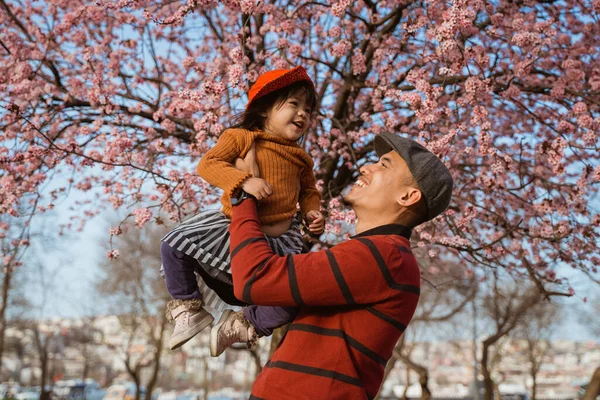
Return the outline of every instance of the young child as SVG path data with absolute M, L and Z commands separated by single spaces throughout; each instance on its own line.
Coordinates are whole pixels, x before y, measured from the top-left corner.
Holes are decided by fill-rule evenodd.
M 211 356 L 218 356 L 233 343 L 242 342 L 251 343 L 259 336 L 271 335 L 273 329 L 294 320 L 299 310 L 293 307 L 249 306 L 242 311 L 232 312 L 231 306 L 247 305 L 234 297 L 230 269 L 229 228 L 231 213 L 231 200 L 241 189 L 259 199 L 258 211 L 263 231 L 272 249 L 280 255 L 301 253 L 303 245 L 300 223 L 296 217 L 298 204 L 311 232 L 317 234 L 323 233 L 325 222 L 324 217 L 319 210 L 321 198 L 317 189 L 312 158 L 296 143 L 308 130 L 312 113 L 316 104 L 316 92 L 313 83 L 302 66 L 288 70 L 274 70 L 261 75 L 249 91 L 247 108 L 237 119 L 233 127 L 224 131 L 215 146 L 207 152 L 198 165 L 198 174 L 207 181 L 223 190 L 222 210 L 202 212 L 181 224 L 162 239 L 161 254 L 167 288 L 173 299 L 169 304 L 167 312 L 175 322 L 174 332 L 169 341 L 170 349 L 178 348 L 213 322 L 213 317 L 204 307 L 223 312 L 221 317 L 211 330 Z M 246 157 L 254 166 L 252 175 L 234 167 L 234 162 Z

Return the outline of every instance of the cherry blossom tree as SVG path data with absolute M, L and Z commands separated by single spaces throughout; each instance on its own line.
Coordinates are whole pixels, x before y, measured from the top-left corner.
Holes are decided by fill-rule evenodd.
M 469 279 L 463 279 L 464 272 L 461 265 L 447 263 L 449 271 L 445 274 L 431 275 L 425 272 L 422 277 L 429 283 L 422 288 L 418 307 L 409 327 L 403 334 L 394 349 L 392 356 L 387 365 L 384 376 L 384 382 L 394 367 L 397 361 L 401 361 L 405 366 L 407 370 L 413 371 L 418 377 L 418 381 L 421 388 L 421 400 L 428 400 L 432 398 L 429 386 L 429 368 L 412 355 L 417 343 L 417 338 L 422 338 L 427 331 L 431 337 L 439 336 L 447 339 L 447 334 L 444 330 L 444 324 L 463 325 L 456 318 L 463 313 L 466 306 L 475 299 L 479 288 L 476 277 L 472 275 Z M 431 269 L 432 266 L 425 264 L 422 268 Z M 438 335 L 432 334 L 432 332 L 445 332 Z M 411 385 L 407 378 L 406 389 Z M 416 258 L 422 258 L 417 251 Z M 382 395 L 380 391 L 376 398 Z
M 494 375 L 496 375 L 494 370 L 501 360 L 503 355 L 502 346 L 509 336 L 515 329 L 529 324 L 533 325 L 532 321 L 536 319 L 536 315 L 551 315 L 549 308 L 553 307 L 544 297 L 530 282 L 517 280 L 512 282 L 495 275 L 490 281 L 490 286 L 485 292 L 482 301 L 486 324 L 483 338 L 480 342 L 482 346 L 480 364 L 483 377 L 483 384 L 485 391 L 484 400 L 492 400 L 496 397 L 497 385 Z
M 122 235 L 117 239 L 125 253 L 117 259 L 105 259 L 101 264 L 102 275 L 96 283 L 97 297 L 102 299 L 102 303 L 111 305 L 118 317 L 120 328 L 128 338 L 122 343 L 106 343 L 119 353 L 126 371 L 135 385 L 135 400 L 151 400 L 153 391 L 157 385 L 160 371 L 164 362 L 164 339 L 167 334 L 168 321 L 165 309 L 169 297 L 164 287 L 164 281 L 158 272 L 160 265 L 160 250 L 155 246 L 166 232 L 164 228 L 148 224 L 143 230 L 133 228 L 131 233 Z M 147 376 L 142 380 L 144 370 L 148 371 Z M 143 397 L 142 386 L 146 389 Z M 125 230 L 131 228 L 126 225 Z
M 527 317 L 522 320 L 518 325 L 514 337 L 524 340 L 526 357 L 530 365 L 529 372 L 531 379 L 531 398 L 536 399 L 538 395 L 538 374 L 551 349 L 551 336 L 559 325 L 563 323 L 563 311 L 558 305 L 547 302 L 539 303 L 527 313 Z
M 600 216 L 597 209 L 600 177 L 598 134 L 600 127 L 600 0 L 507 0 L 493 1 L 322 0 L 318 1 L 198 0 L 163 2 L 127 0 L 68 1 L 0 0 L 0 213 L 23 219 L 42 214 L 73 192 L 82 192 L 86 197 L 62 229 L 76 229 L 107 207 L 128 210 L 139 228 L 163 212 L 174 222 L 216 200 L 218 193 L 195 174 L 194 167 L 200 157 L 212 146 L 234 112 L 243 110 L 249 85 L 265 70 L 304 65 L 317 84 L 319 109 L 304 145 L 314 159 L 329 218 L 327 243 L 342 239 L 354 216 L 341 206 L 338 196 L 356 177 L 358 167 L 375 159 L 372 136 L 386 130 L 402 133 L 425 144 L 449 166 L 455 179 L 454 197 L 448 212 L 416 230 L 416 246 L 427 248 L 432 259 L 444 256 L 462 260 L 468 274 L 482 269 L 500 269 L 532 281 L 545 295 L 572 295 L 574 290 L 560 272 L 560 266 L 572 267 L 598 283 Z M 9 235 L 11 226 L 1 225 L 0 235 Z M 122 230 L 115 226 L 109 234 L 118 235 Z M 20 237 L 14 237 L 13 246 L 20 246 Z

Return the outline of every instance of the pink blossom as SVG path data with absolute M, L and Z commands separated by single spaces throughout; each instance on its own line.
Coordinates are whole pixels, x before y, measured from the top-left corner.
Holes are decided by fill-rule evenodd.
M 589 115 L 582 115 L 578 118 L 577 122 L 580 127 L 584 128 L 591 129 L 593 125 L 593 118 Z
M 296 44 L 294 44 L 290 46 L 289 47 L 288 49 L 291 55 L 297 56 L 301 55 L 303 50 L 303 46 Z
M 465 85 L 465 90 L 469 93 L 473 93 L 486 90 L 486 84 L 478 78 L 474 77 L 471 77 L 466 80 Z
M 351 43 L 346 40 L 342 40 L 338 42 L 332 47 L 331 52 L 332 56 L 337 57 L 341 57 L 345 56 L 349 52 L 351 48 Z
M 343 17 L 344 14 L 346 9 L 352 4 L 352 0 L 332 0 L 334 1 L 334 3 L 331 8 L 332 12 L 333 15 L 339 18 Z
M 228 67 L 228 80 L 231 85 L 235 87 L 239 85 L 242 79 L 244 74 L 244 70 L 242 66 L 238 64 L 234 64 Z
M 139 228 L 141 228 L 150 220 L 152 216 L 152 212 L 149 209 L 145 208 L 139 208 L 135 210 L 134 209 L 133 214 L 135 218 L 135 226 Z
M 108 200 L 112 205 L 114 209 L 118 209 L 124 202 L 124 200 L 120 197 L 116 195 L 112 195 L 108 197 Z
M 257 5 L 257 0 L 239 0 L 239 4 L 242 12 L 245 14 L 251 14 L 254 10 Z
M 581 102 L 577 102 L 573 107 L 573 112 L 575 115 L 579 115 L 583 114 L 587 112 L 587 106 L 585 103 Z
M 545 274 L 547 279 L 550 281 L 554 281 L 556 279 L 556 275 L 555 271 L 551 270 L 547 270 Z
M 541 38 L 541 37 L 538 33 L 530 32 L 519 32 L 513 37 L 512 42 L 521 47 L 524 47 L 538 44 Z
M 108 250 L 106 254 L 108 259 L 111 260 L 116 259 L 120 254 L 118 250 L 114 249 L 112 250 Z
M 336 25 L 337 26 L 333 26 L 328 32 L 328 36 L 332 38 L 337 38 L 342 35 L 341 34 L 342 32 L 341 27 Z
M 241 47 L 237 46 L 235 47 L 229 51 L 228 55 L 231 60 L 235 62 L 239 62 L 243 57 L 243 51 Z
M 361 49 L 354 49 L 354 54 L 352 57 L 352 73 L 355 75 L 359 75 L 367 71 L 367 67 L 365 63 L 366 63 L 367 60 L 365 56 L 360 50 Z
M 600 165 L 599 165 L 595 167 L 594 166 L 593 173 L 593 180 L 596 182 L 600 182 Z
M 565 120 L 561 120 L 558 125 L 558 130 L 562 131 L 563 132 L 573 132 L 575 128 L 571 123 Z
M 563 81 L 559 80 L 553 87 L 551 90 L 552 97 L 559 98 L 564 95 L 565 91 L 565 84 Z
M 182 64 L 184 68 L 190 68 L 194 65 L 195 61 L 193 58 L 194 57 L 187 57 L 183 60 Z

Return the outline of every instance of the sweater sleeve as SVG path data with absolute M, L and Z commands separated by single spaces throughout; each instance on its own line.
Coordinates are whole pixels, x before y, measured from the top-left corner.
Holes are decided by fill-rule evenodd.
M 404 252 L 394 245 L 377 245 L 374 240 L 363 238 L 350 240 L 326 250 L 304 254 L 280 256 L 273 253 L 260 229 L 258 220 L 255 200 L 249 198 L 233 208 L 232 222 L 230 226 L 231 262 L 234 290 L 236 297 L 248 303 L 262 305 L 291 306 L 324 306 L 366 304 L 373 304 L 387 299 L 398 291 L 406 292 L 410 296 L 419 294 L 420 276 L 414 257 L 410 251 Z M 405 259 L 409 260 L 408 267 L 404 269 Z
M 237 157 L 242 156 L 247 152 L 248 142 L 251 144 L 250 136 L 245 135 L 243 131 L 228 129 L 222 133 L 215 146 L 205 153 L 198 165 L 197 170 L 198 174 L 209 183 L 220 188 L 230 197 L 233 193 L 241 184 L 246 179 L 252 175 L 235 168 L 232 163 Z
M 316 187 L 316 178 L 311 164 L 305 168 L 301 176 L 300 183 L 301 185 L 300 190 L 299 201 L 302 214 L 305 215 L 308 211 L 315 210 L 320 210 L 321 200 L 321 196 Z

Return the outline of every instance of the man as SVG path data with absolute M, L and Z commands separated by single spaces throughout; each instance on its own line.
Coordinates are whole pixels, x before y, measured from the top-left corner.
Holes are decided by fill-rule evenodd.
M 411 228 L 435 217 L 445 210 L 450 201 L 453 182 L 449 171 L 437 157 L 413 141 L 388 132 L 375 137 L 375 149 L 380 158 L 378 164 L 366 165 L 360 169 L 361 175 L 345 199 L 357 214 L 356 236 L 328 250 L 297 255 L 276 256 L 270 248 L 258 223 L 256 200 L 242 191 L 234 207 L 230 229 L 232 272 L 236 297 L 248 303 L 263 305 L 296 306 L 301 308 L 300 314 L 290 326 L 287 335 L 257 379 L 252 389 L 252 399 L 366 399 L 375 397 L 381 384 L 386 364 L 398 339 L 410 321 L 417 306 L 420 290 L 420 272 L 409 242 Z

